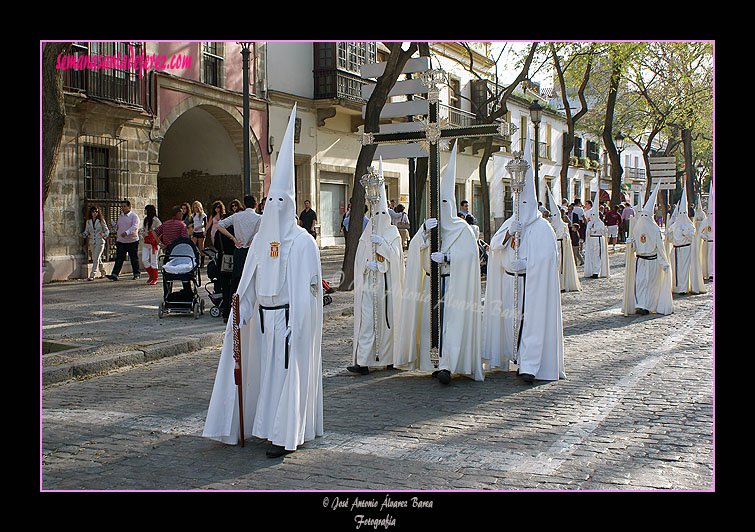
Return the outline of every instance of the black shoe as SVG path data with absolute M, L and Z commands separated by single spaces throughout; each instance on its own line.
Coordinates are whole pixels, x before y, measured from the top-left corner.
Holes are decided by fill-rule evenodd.
M 137 280 L 140 279 L 140 275 L 139 274 L 135 274 L 133 277 L 133 280 Z
M 640 308 L 636 308 L 636 313 L 641 315 L 645 315 L 649 314 L 649 311 L 645 309 Z
M 449 384 L 451 381 L 451 375 L 449 371 L 447 370 L 441 370 L 437 373 L 437 377 L 440 382 L 444 384 Z
M 597 274 L 593 274 L 592 277 L 594 279 L 596 279 L 600 276 Z
M 118 276 L 116 275 L 111 274 L 107 274 L 105 277 L 111 280 L 116 281 L 118 280 Z
M 529 374 L 525 373 L 520 373 L 519 376 L 527 383 L 531 383 L 535 380 L 534 375 Z
M 275 458 L 283 456 L 290 453 L 295 451 L 287 451 L 284 447 L 271 444 L 270 448 L 266 452 L 266 456 L 269 458 Z
M 361 366 L 357 364 L 350 366 L 347 367 L 347 370 L 353 373 L 355 373 L 363 375 L 367 375 L 369 372 L 369 368 L 366 366 Z

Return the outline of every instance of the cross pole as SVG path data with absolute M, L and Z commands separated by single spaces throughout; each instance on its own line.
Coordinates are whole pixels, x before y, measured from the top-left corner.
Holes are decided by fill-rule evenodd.
M 438 226 L 431 233 L 430 253 L 439 251 L 441 246 L 440 237 L 440 141 L 471 137 L 500 136 L 510 135 L 517 127 L 506 123 L 465 126 L 454 126 L 439 118 L 439 84 L 447 82 L 447 74 L 442 70 L 429 70 L 420 73 L 419 77 L 428 89 L 428 118 L 414 117 L 419 126 L 417 131 L 385 133 L 363 133 L 361 141 L 362 145 L 382 144 L 394 144 L 408 142 L 417 142 L 425 147 L 429 155 L 428 171 L 430 180 L 429 197 L 430 217 L 438 220 Z M 440 288 L 440 271 L 439 264 L 431 261 L 430 287 L 431 301 L 430 311 L 431 341 L 430 358 L 437 369 L 440 356 L 440 338 L 442 327 L 439 305 L 441 299 Z

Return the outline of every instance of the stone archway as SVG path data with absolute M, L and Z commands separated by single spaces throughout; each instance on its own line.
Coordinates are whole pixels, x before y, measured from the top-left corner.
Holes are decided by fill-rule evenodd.
M 214 201 L 219 199 L 227 206 L 233 198 L 241 199 L 243 195 L 243 122 L 241 113 L 233 106 L 214 102 L 210 104 L 195 96 L 190 96 L 175 106 L 161 123 L 160 135 L 162 139 L 158 155 L 160 164 L 157 180 L 158 194 L 158 216 L 162 220 L 169 218 L 172 205 L 198 200 L 203 204 L 205 212 L 209 212 Z M 258 197 L 262 189 L 264 178 L 264 166 L 259 145 L 254 133 L 250 131 L 251 192 Z

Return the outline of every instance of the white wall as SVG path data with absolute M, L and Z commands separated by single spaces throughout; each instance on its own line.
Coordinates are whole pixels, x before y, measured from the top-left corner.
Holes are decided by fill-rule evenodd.
M 314 95 L 314 80 L 313 71 L 314 55 L 312 42 L 267 42 L 267 65 L 268 89 L 312 99 Z

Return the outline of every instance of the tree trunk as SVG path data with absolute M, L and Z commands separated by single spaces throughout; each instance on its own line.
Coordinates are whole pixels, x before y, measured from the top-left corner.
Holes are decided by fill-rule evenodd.
M 357 161 L 354 177 L 354 181 L 350 215 L 349 230 L 346 237 L 346 249 L 342 266 L 342 277 L 338 290 L 352 290 L 354 278 L 354 261 L 359 239 L 361 235 L 365 204 L 364 189 L 361 183 L 361 177 L 367 173 L 372 163 L 377 145 L 366 145 L 361 148 Z M 377 80 L 375 88 L 366 105 L 364 129 L 365 133 L 379 133 L 379 120 L 380 114 L 387 100 L 388 94 L 393 87 L 408 60 L 417 49 L 417 43 L 413 43 L 407 51 L 402 51 L 400 42 L 385 43 L 391 51 L 384 72 Z
M 479 165 L 479 176 L 481 187 L 483 214 L 482 218 L 483 223 L 482 232 L 484 241 L 489 243 L 491 240 L 490 213 L 489 187 L 487 179 L 487 162 L 493 153 L 492 146 L 493 137 L 486 137 L 482 158 Z
M 614 58 L 612 66 L 612 73 L 610 81 L 608 97 L 606 107 L 606 113 L 603 134 L 603 141 L 609 156 L 611 167 L 611 195 L 610 206 L 616 205 L 620 202 L 621 194 L 621 177 L 623 173 L 617 148 L 614 143 L 612 129 L 615 107 L 617 96 L 619 83 L 621 76 L 621 69 L 618 62 Z M 600 182 L 598 188 L 598 198 L 600 190 Z M 600 202 L 597 198 L 595 202 Z
M 42 56 L 42 188 L 43 192 L 42 203 L 43 209 L 49 193 L 51 181 L 56 165 L 66 118 L 62 84 L 62 70 L 56 68 L 58 54 L 67 53 L 71 45 L 71 42 L 49 42 L 44 44 Z
M 681 130 L 681 134 L 683 146 L 683 151 L 685 174 L 685 181 L 684 186 L 686 186 L 688 209 L 695 204 L 697 195 L 695 190 L 696 174 L 696 169 L 693 163 L 692 132 L 692 128 L 685 128 Z

